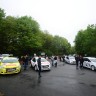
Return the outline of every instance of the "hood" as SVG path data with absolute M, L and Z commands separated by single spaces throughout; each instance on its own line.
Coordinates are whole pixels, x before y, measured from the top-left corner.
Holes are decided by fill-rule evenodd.
M 48 62 L 41 62 L 41 65 L 50 65 L 50 63 Z
M 96 62 L 91 61 L 92 65 L 96 66 Z
M 6 68 L 13 68 L 19 66 L 19 63 L 3 63 L 2 65 Z
M 70 59 L 70 61 L 75 61 L 75 59 Z

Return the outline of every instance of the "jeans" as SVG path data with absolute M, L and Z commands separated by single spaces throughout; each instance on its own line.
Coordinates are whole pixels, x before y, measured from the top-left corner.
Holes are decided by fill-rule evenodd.
M 26 70 L 28 66 L 28 62 L 25 62 L 24 65 L 24 70 Z

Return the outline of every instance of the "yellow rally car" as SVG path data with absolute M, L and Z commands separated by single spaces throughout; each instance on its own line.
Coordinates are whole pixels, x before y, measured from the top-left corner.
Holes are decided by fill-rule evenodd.
M 21 66 L 17 58 L 15 57 L 4 57 L 0 62 L 0 74 L 10 74 L 19 73 L 21 70 Z

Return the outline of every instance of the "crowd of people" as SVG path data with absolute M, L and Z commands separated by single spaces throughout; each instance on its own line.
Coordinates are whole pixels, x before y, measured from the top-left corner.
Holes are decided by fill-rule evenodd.
M 63 57 L 59 56 L 60 57 L 56 56 L 51 56 L 51 58 L 50 58 L 52 66 L 57 67 L 58 61 L 57 63 L 58 59 L 61 61 L 65 62 L 65 59 L 64 58 L 66 57 L 62 56 Z M 79 55 L 77 55 L 75 56 L 76 64 L 76 69 L 81 68 L 83 68 L 83 64 L 84 60 L 83 61 L 83 56 Z M 26 53 L 26 55 L 21 57 L 22 64 L 25 71 L 28 67 L 29 61 L 30 61 L 28 55 Z M 38 76 L 41 77 L 41 55 L 39 55 L 38 58 L 37 62 L 38 64 Z M 48 59 L 48 57 L 46 57 L 44 58 Z M 36 60 L 33 61 L 36 62 Z M 36 56 L 35 54 L 34 57 Z M 80 65 L 79 66 L 79 64 L 80 64 Z
M 30 62 L 30 61 L 32 58 L 30 59 L 28 55 L 26 54 L 20 58 L 20 62 L 22 65 L 25 71 L 26 69 L 27 71 L 28 65 Z M 38 58 L 37 62 L 38 64 L 38 76 L 41 77 L 41 55 L 39 55 Z M 58 57 L 56 56 L 51 56 L 51 58 L 50 58 L 52 66 L 57 67 L 57 61 Z M 36 54 L 34 54 L 33 59 L 35 59 L 32 61 L 36 62 L 35 58 L 34 57 L 36 57 Z M 46 57 L 42 56 L 48 60 L 48 56 L 44 56 Z

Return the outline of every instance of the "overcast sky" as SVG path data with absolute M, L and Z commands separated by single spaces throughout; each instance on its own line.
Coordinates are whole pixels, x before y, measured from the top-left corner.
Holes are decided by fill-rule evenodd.
M 71 44 L 72 45 L 74 45 L 73 42 L 78 31 L 82 29 L 87 29 L 85 28 L 89 25 L 87 24 L 96 24 L 96 0 L 0 0 L 0 8 L 4 9 L 7 17 L 8 15 L 15 16 L 26 16 L 24 15 L 30 16 L 36 20 L 39 24 L 41 29 L 43 30 L 47 30 L 50 34 L 54 35 L 58 35 L 67 39 Z

